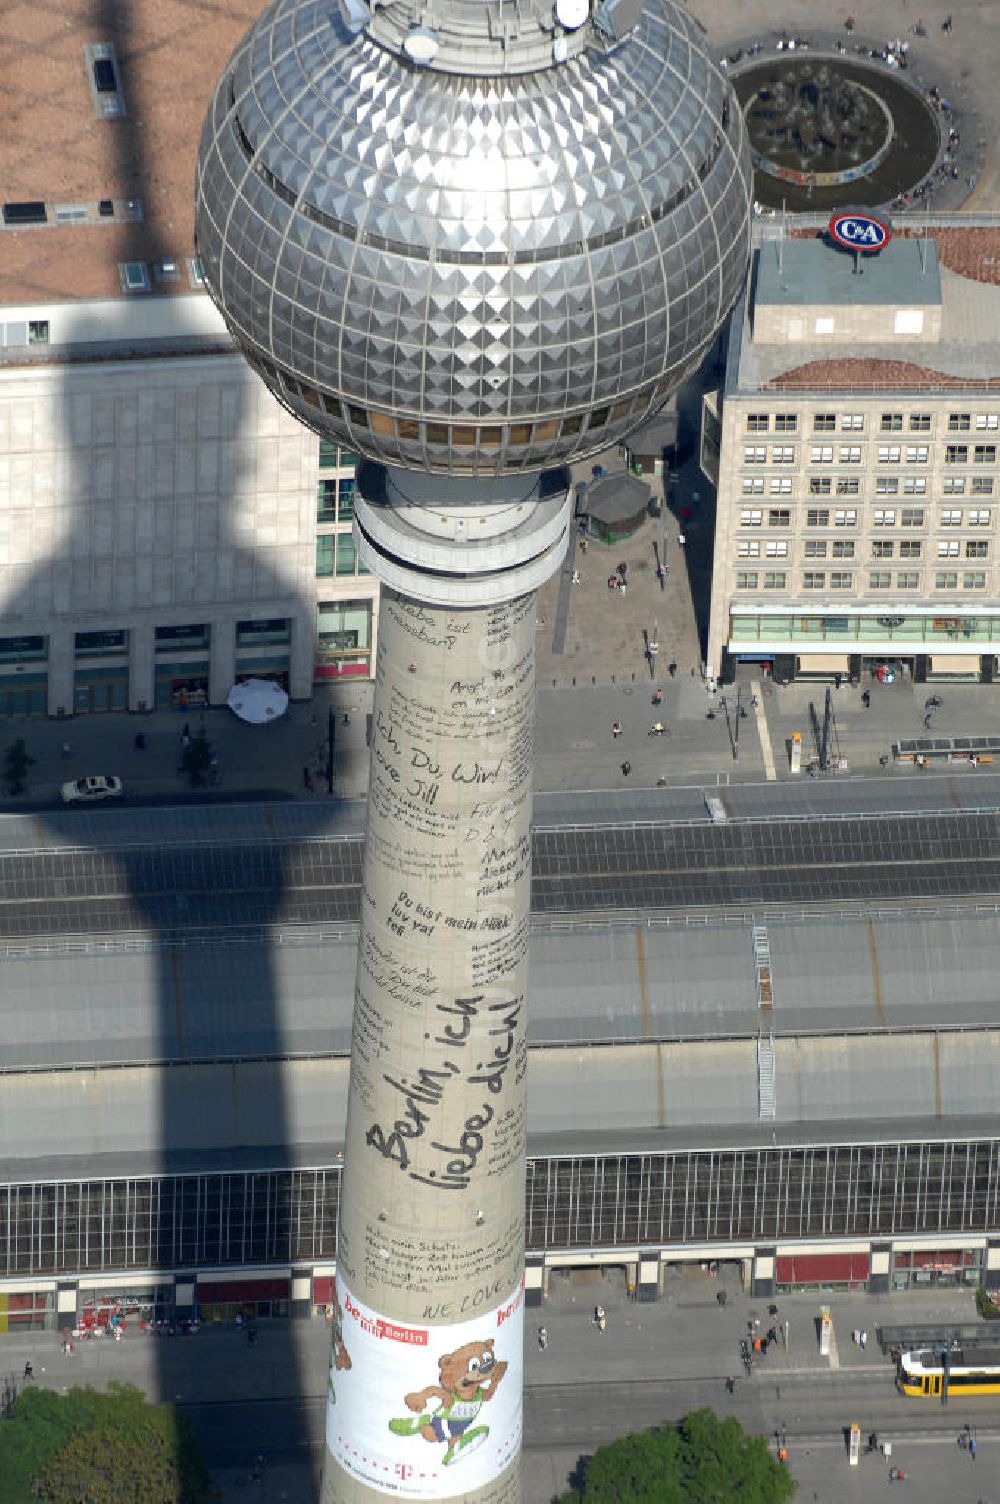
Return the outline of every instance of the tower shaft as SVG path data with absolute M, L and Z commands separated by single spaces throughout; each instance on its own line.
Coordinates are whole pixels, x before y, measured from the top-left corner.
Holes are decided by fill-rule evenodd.
M 336 1326 L 330 1372 L 324 1504 L 392 1494 L 429 1499 L 464 1497 L 501 1504 L 520 1499 L 526 1072 L 526 978 L 531 872 L 530 816 L 534 696 L 534 595 L 470 609 L 428 605 L 384 586 L 372 726 L 368 821 L 338 1262 Z

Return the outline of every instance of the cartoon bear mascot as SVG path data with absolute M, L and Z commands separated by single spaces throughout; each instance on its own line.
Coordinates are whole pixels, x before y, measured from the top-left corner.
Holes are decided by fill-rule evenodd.
M 439 1382 L 404 1396 L 405 1405 L 417 1415 L 393 1418 L 389 1422 L 389 1430 L 400 1436 L 420 1435 L 429 1442 L 448 1443 L 442 1462 L 446 1466 L 483 1443 L 489 1434 L 489 1426 L 482 1424 L 476 1425 L 482 1406 L 493 1397 L 507 1369 L 507 1362 L 495 1359 L 493 1338 L 469 1344 L 439 1358 Z

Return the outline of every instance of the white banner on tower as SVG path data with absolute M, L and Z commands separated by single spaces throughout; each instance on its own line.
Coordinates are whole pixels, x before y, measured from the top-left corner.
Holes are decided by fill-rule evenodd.
M 517 1455 L 521 1442 L 524 1282 L 501 1304 L 460 1323 L 433 1326 L 393 1321 L 356 1301 L 337 1273 L 334 1326 L 328 1393 L 326 1436 L 329 1451 L 348 1473 L 385 1493 L 408 1498 L 443 1498 L 472 1493 L 498 1477 Z

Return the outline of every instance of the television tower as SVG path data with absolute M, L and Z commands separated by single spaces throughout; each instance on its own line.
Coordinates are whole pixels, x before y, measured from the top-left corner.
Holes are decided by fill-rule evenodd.
M 217 88 L 203 131 L 198 166 L 196 236 L 207 284 L 240 348 L 276 397 L 318 434 L 362 455 L 353 528 L 360 556 L 381 582 L 366 845 L 326 1436 L 323 1504 L 410 1498 L 508 1504 L 520 1499 L 530 839 L 536 590 L 561 564 L 573 520 L 570 464 L 608 448 L 657 410 L 706 353 L 741 289 L 748 263 L 750 169 L 740 112 L 692 16 L 668 0 L 465 0 L 274 0 L 236 49 Z

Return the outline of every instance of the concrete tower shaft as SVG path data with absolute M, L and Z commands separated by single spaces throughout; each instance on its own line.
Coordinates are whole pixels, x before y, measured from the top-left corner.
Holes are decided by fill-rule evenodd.
M 384 588 L 381 610 L 345 1171 L 338 1254 L 336 1331 L 332 1355 L 325 1501 L 370 1500 L 387 1490 L 403 1496 L 511 1501 L 519 1498 L 526 1088 L 526 979 L 530 894 L 530 836 L 535 620 L 533 595 L 464 611 L 429 605 Z

